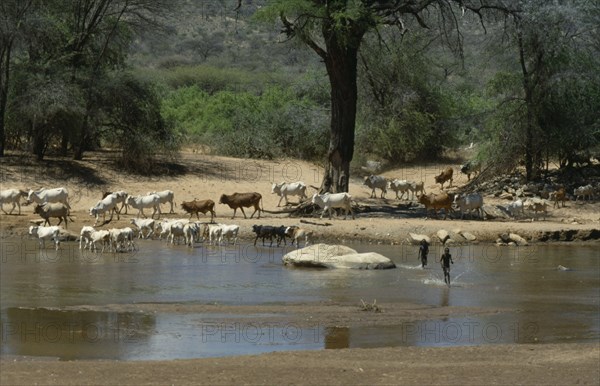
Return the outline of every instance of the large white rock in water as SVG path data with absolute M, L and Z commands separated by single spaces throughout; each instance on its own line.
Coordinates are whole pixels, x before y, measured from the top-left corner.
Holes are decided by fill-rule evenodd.
M 374 252 L 360 253 L 348 247 L 341 245 L 315 244 L 304 248 L 295 250 L 283 256 L 282 260 L 285 265 L 290 265 L 300 267 L 333 268 L 374 269 L 387 269 L 396 267 L 394 263 L 388 258 L 380 254 Z

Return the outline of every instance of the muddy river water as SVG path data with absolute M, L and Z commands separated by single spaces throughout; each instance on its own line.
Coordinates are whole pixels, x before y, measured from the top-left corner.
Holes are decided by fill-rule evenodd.
M 502 343 L 528 343 L 599 342 L 600 335 L 600 251 L 597 245 L 539 245 L 513 248 L 484 245 L 453 247 L 452 286 L 445 286 L 439 265 L 432 260 L 441 254 L 441 250 L 431 247 L 429 266 L 423 270 L 417 260 L 417 246 L 350 245 L 360 251 L 376 251 L 394 260 L 398 268 L 382 271 L 291 269 L 281 265 L 281 256 L 290 249 L 257 247 L 247 244 L 223 247 L 201 247 L 169 246 L 159 241 L 141 241 L 137 252 L 99 254 L 80 251 L 75 243 L 64 243 L 60 252 L 49 247 L 42 249 L 32 240 L 3 240 L 0 252 L 0 289 L 1 355 L 47 357 L 62 359 L 114 359 L 131 360 L 191 358 L 261 353 L 271 351 L 355 347 L 476 345 Z M 404 323 L 392 326 L 351 328 L 318 324 L 298 326 L 291 323 L 268 323 L 269 315 L 255 314 L 234 316 L 213 314 L 92 311 L 78 306 L 143 303 L 214 303 L 231 305 L 279 304 L 330 300 L 345 303 L 357 303 L 359 299 L 377 299 L 378 304 L 389 302 L 407 302 L 432 306 L 459 306 L 503 309 L 507 312 Z

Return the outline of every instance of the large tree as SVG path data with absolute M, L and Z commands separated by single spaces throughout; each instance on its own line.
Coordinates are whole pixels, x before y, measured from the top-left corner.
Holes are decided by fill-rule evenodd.
M 509 28 L 503 29 L 502 40 L 508 44 L 506 53 L 508 62 L 516 65 L 497 73 L 491 84 L 491 88 L 500 98 L 494 119 L 495 123 L 494 132 L 504 145 L 498 146 L 497 140 L 491 144 L 496 147 L 495 158 L 515 163 L 522 159 L 525 165 L 526 179 L 531 180 L 539 179 L 545 161 L 552 159 L 560 161 L 560 166 L 570 166 L 577 155 L 600 142 L 600 120 L 597 113 L 600 87 L 599 64 L 600 53 L 597 41 L 597 32 L 600 19 L 600 4 L 584 0 L 566 0 L 558 2 L 550 2 L 543 0 L 520 0 L 523 12 L 513 16 Z
M 313 50 L 324 61 L 331 89 L 331 105 L 330 140 L 324 177 L 320 191 L 337 192 L 348 191 L 350 172 L 350 163 L 353 158 L 356 116 L 358 95 L 357 88 L 357 71 L 360 46 L 366 34 L 375 31 L 383 25 L 394 25 L 406 33 L 405 19 L 411 18 L 422 28 L 439 28 L 441 38 L 457 52 L 461 50 L 462 40 L 459 28 L 459 18 L 467 12 L 476 14 L 482 22 L 487 12 L 517 12 L 513 8 L 514 2 L 498 0 L 270 0 L 259 12 L 266 20 L 278 18 L 283 27 L 282 32 L 290 39 L 298 39 Z

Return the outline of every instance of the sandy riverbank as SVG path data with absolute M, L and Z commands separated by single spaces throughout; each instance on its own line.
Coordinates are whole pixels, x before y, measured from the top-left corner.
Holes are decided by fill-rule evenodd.
M 89 361 L 62 362 L 40 358 L 19 358 L 3 357 L 0 361 L 0 381 L 2 385 L 31 384 L 283 384 L 540 384 L 599 384 L 600 349 L 597 342 L 592 344 L 515 344 L 441 348 L 409 347 L 325 350 L 305 352 L 284 352 L 250 356 L 149 362 Z M 271 212 L 277 211 L 278 198 L 269 193 L 272 181 L 303 180 L 309 185 L 319 185 L 321 169 L 317 166 L 296 160 L 256 161 L 183 153 L 180 165 L 172 174 L 158 177 L 138 177 L 117 172 L 110 168 L 104 155 L 98 152 L 79 162 L 56 160 L 38 164 L 9 157 L 2 160 L 2 189 L 66 186 L 70 192 L 75 222 L 69 224 L 68 230 L 76 234 L 82 226 L 94 224 L 87 210 L 100 199 L 101 191 L 126 190 L 133 194 L 169 189 L 175 191 L 177 203 L 195 198 L 218 200 L 222 193 L 257 191 L 263 195 L 263 207 Z M 515 232 L 535 242 L 541 233 L 556 235 L 550 241 L 598 243 L 585 237 L 600 228 L 600 202 L 570 203 L 564 208 L 552 209 L 546 221 L 466 220 L 442 220 L 426 219 L 422 208 L 405 200 L 369 198 L 370 191 L 357 179 L 352 181 L 350 192 L 362 207 L 407 208 L 399 211 L 373 211 L 360 213 L 355 220 L 306 218 L 307 224 L 283 214 L 265 213 L 260 220 L 238 218 L 231 220 L 232 210 L 217 203 L 217 222 L 240 224 L 242 238 L 252 240 L 252 224 L 299 225 L 314 230 L 315 242 L 404 244 L 410 232 L 433 236 L 439 229 L 467 231 L 477 236 L 477 242 L 491 243 L 502 233 Z M 83 305 L 77 308 L 120 312 L 213 313 L 221 315 L 276 314 L 300 324 L 316 320 L 329 326 L 387 326 L 406 321 L 436 319 L 453 316 L 498 313 L 506 310 L 465 307 L 434 307 L 411 304 L 380 304 L 383 313 L 361 312 L 357 304 L 327 303 L 243 306 L 176 304 L 116 304 L 93 307 Z M 23 206 L 21 216 L 0 214 L 1 238 L 25 237 L 30 221 L 36 219 L 30 206 Z M 444 165 L 423 165 L 391 170 L 383 174 L 387 177 L 424 180 L 427 191 L 437 191 L 433 178 Z M 132 212 L 104 227 L 128 226 Z M 177 206 L 174 214 L 166 214 L 172 218 L 186 217 Z M 466 184 L 466 176 L 457 175 L 454 185 Z M 488 202 L 503 202 L 486 196 Z

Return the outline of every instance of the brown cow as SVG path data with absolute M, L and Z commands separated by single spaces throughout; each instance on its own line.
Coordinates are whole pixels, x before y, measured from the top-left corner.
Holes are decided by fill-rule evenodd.
M 434 211 L 434 215 L 437 219 L 437 209 L 445 209 L 445 213 L 444 220 L 446 219 L 447 215 L 451 209 L 454 197 L 444 192 L 438 194 L 434 194 L 422 195 L 418 196 L 420 203 L 424 205 L 427 213 L 430 208 L 433 208 Z
M 554 203 L 553 207 L 558 209 L 559 205 L 559 202 L 562 202 L 562 207 L 565 207 L 565 202 L 567 198 L 565 189 L 561 186 L 560 188 L 555 191 L 550 193 L 550 198 Z
M 212 223 L 214 218 L 216 214 L 214 210 L 215 202 L 209 199 L 205 200 L 198 200 L 194 199 L 193 201 L 185 202 L 185 201 L 181 203 L 181 208 L 185 211 L 190 214 L 190 220 L 194 213 L 199 220 L 199 212 L 205 214 L 210 211 L 211 215 L 211 219 L 210 222 Z
M 260 210 L 261 212 L 260 204 L 262 197 L 260 193 L 252 192 L 254 193 L 234 193 L 231 195 L 222 194 L 219 201 L 220 204 L 227 204 L 230 208 L 234 209 L 234 213 L 232 219 L 235 218 L 236 212 L 238 208 L 240 208 L 245 218 L 247 218 L 244 211 L 243 207 L 249 207 L 254 206 L 255 211 L 253 213 L 250 218 L 258 211 L 258 218 L 260 218 Z
M 435 176 L 435 179 L 436 183 L 440 183 L 441 185 L 441 189 L 443 189 L 443 186 L 445 182 L 449 180 L 450 182 L 449 188 L 450 187 L 452 187 L 453 177 L 453 168 L 451 167 L 447 167 L 447 168 L 443 170 L 439 176 Z
M 43 225 L 51 225 L 49 218 L 55 217 L 60 219 L 57 225 L 60 225 L 64 219 L 66 229 L 68 222 L 67 218 L 70 218 L 69 209 L 66 204 L 60 203 L 46 203 L 44 204 L 38 204 L 34 209 L 34 214 L 38 214 L 45 220 Z M 72 223 L 73 221 L 72 217 L 71 219 Z

